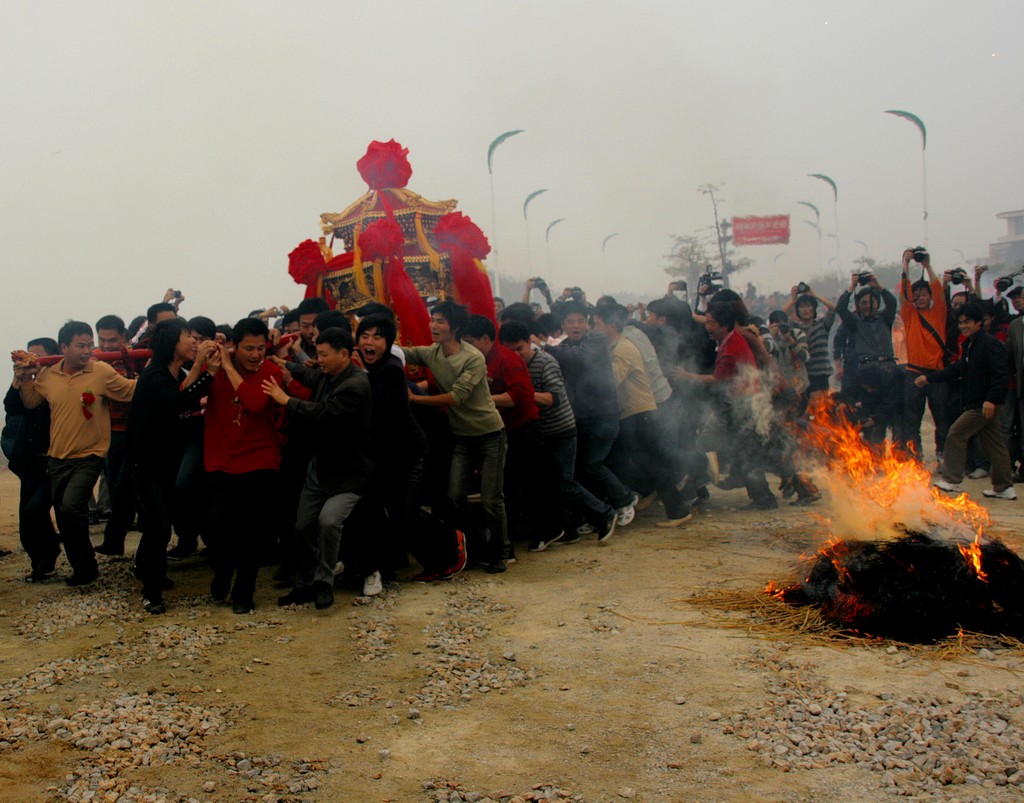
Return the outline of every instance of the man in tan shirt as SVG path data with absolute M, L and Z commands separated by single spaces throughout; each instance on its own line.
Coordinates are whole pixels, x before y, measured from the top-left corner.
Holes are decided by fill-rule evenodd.
M 85 322 L 68 321 L 60 330 L 57 340 L 64 358 L 55 366 L 37 371 L 38 366 L 31 364 L 17 366 L 16 371 L 21 384 L 21 397 L 26 408 L 33 409 L 46 400 L 51 409 L 49 465 L 53 502 L 59 531 L 73 572 L 66 582 L 74 586 L 87 584 L 97 578 L 98 570 L 88 528 L 88 502 L 110 445 L 109 401 L 130 402 L 136 381 L 124 378 L 109 365 L 95 360 L 92 356 L 94 348 L 92 328 Z
M 612 450 L 611 459 L 614 473 L 645 493 L 655 488 L 666 508 L 666 519 L 656 526 L 669 528 L 683 526 L 691 520 L 692 512 L 676 485 L 683 476 L 672 438 L 660 429 L 657 419 L 657 407 L 641 353 L 622 333 L 628 314 L 626 308 L 614 303 L 604 303 L 595 308 L 595 330 L 604 333 L 608 340 L 612 366 L 617 387 L 620 412 L 619 433 Z

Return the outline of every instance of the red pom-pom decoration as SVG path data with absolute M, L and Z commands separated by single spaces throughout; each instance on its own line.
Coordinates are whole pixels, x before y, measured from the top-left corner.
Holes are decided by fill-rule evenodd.
M 401 254 L 404 238 L 401 228 L 396 223 L 386 219 L 380 219 L 366 228 L 358 237 L 358 242 L 362 257 L 367 260 L 374 261 Z
M 460 251 L 472 259 L 484 259 L 491 250 L 486 237 L 480 228 L 468 217 L 459 212 L 452 212 L 440 218 L 433 231 L 434 238 L 441 250 L 450 251 Z
M 357 170 L 372 190 L 379 190 L 387 188 L 401 188 L 406 186 L 412 174 L 412 169 L 407 158 L 408 150 L 392 139 L 386 143 L 377 141 L 370 142 L 366 153 L 357 163 Z
M 320 247 L 316 242 L 307 239 L 298 245 L 289 255 L 289 273 L 297 284 L 309 285 L 315 283 L 318 277 L 324 272 L 325 264 Z

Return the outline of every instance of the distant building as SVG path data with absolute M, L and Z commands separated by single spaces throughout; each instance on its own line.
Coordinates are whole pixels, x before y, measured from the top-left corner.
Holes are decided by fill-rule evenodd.
M 1001 265 L 1008 269 L 1018 269 L 1024 261 L 1024 210 L 1001 212 L 995 216 L 1007 222 L 1007 234 L 989 246 L 989 265 Z

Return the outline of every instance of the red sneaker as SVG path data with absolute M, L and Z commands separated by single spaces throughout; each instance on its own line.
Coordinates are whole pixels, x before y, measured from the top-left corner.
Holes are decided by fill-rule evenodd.
M 450 579 L 462 571 L 467 564 L 467 552 L 465 535 L 462 531 L 456 530 L 456 560 L 453 566 L 442 572 L 439 579 Z

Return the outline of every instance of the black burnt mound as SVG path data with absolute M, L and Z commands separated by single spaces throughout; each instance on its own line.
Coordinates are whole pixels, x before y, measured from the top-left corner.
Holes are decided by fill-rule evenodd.
M 910 642 L 928 643 L 953 635 L 960 630 L 1018 637 L 1024 635 L 1024 560 L 998 540 L 988 540 L 980 545 L 980 568 L 986 579 L 982 579 L 955 543 L 922 533 L 912 532 L 891 541 L 831 541 L 811 560 L 803 580 L 782 590 L 780 597 L 790 604 L 817 606 L 825 618 L 847 631 Z

